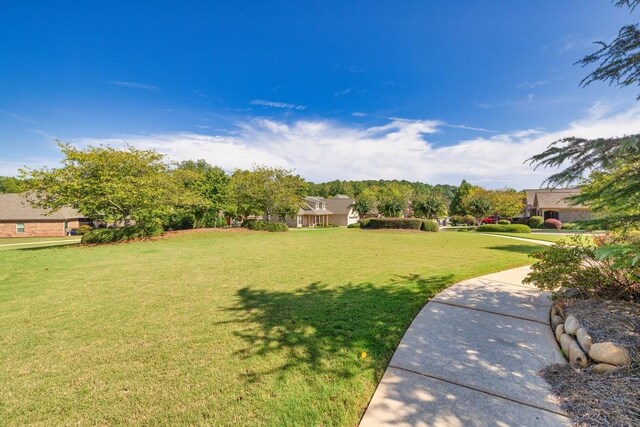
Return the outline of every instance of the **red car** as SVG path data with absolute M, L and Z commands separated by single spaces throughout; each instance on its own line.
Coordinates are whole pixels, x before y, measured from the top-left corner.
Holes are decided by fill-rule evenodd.
M 494 216 L 488 216 L 490 217 L 483 218 L 481 221 L 481 223 L 482 225 L 487 224 L 495 224 L 496 222 L 496 220 Z

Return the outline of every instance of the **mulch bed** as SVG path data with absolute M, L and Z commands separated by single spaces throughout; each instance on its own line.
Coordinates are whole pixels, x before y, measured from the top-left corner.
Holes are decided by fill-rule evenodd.
M 640 426 L 640 304 L 623 301 L 609 301 L 597 299 L 571 299 L 563 301 L 567 304 L 566 314 L 574 315 L 596 342 L 611 341 L 626 348 L 630 353 L 632 362 L 630 367 L 608 374 L 596 374 L 587 369 L 579 369 L 566 364 L 551 365 L 540 372 L 544 379 L 549 383 L 561 406 L 571 417 L 576 426 Z

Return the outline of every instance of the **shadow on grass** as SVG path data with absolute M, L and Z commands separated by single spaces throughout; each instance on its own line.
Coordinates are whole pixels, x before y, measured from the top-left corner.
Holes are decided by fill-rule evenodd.
M 247 381 L 257 381 L 261 375 L 277 373 L 281 375 L 292 369 L 301 369 L 349 379 L 364 368 L 373 369 L 374 378 L 379 379 L 402 336 L 417 313 L 429 299 L 454 281 L 453 275 L 425 277 L 418 275 L 400 276 L 384 284 L 365 283 L 330 286 L 319 282 L 315 282 L 291 292 L 271 291 L 246 287 L 238 291 L 239 303 L 232 310 L 237 312 L 237 324 L 250 325 L 235 333 L 247 343 L 247 347 L 237 352 L 240 357 L 249 358 L 273 355 L 285 360 L 284 364 L 268 371 L 247 373 Z
M 530 254 L 538 251 L 545 248 L 545 246 L 539 245 L 534 246 L 532 245 L 518 245 L 510 244 L 508 245 L 492 246 L 487 248 L 487 249 L 504 251 L 516 253 L 526 254 Z

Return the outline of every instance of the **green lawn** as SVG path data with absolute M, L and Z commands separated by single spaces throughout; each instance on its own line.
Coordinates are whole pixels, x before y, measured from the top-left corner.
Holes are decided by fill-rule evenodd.
M 340 229 L 309 232 L 269 233 L 239 231 L 183 234 L 155 241 L 93 247 L 73 246 L 0 252 L 0 425 L 108 425 L 131 424 L 158 425 L 356 425 L 405 329 L 430 296 L 457 280 L 530 263 L 527 254 L 540 246 L 472 233 L 436 233 Z
M 583 235 L 578 233 L 574 233 L 570 235 L 554 234 L 525 233 L 500 233 L 500 235 L 523 238 L 533 240 L 538 240 L 542 241 L 555 242 L 564 241 L 571 242 L 573 236 L 581 236 L 588 239 L 592 238 L 592 234 L 588 233 Z
M 80 239 L 81 236 L 72 236 L 64 237 L 61 236 L 57 237 L 10 237 L 4 238 L 0 237 L 0 245 L 19 243 L 30 243 L 34 242 L 55 241 L 71 241 Z

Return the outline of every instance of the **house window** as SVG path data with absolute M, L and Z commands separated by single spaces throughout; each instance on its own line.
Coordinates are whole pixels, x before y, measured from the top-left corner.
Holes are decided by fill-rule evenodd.
M 16 226 L 16 232 L 19 233 L 24 233 L 25 231 L 25 227 L 24 223 L 17 223 Z

